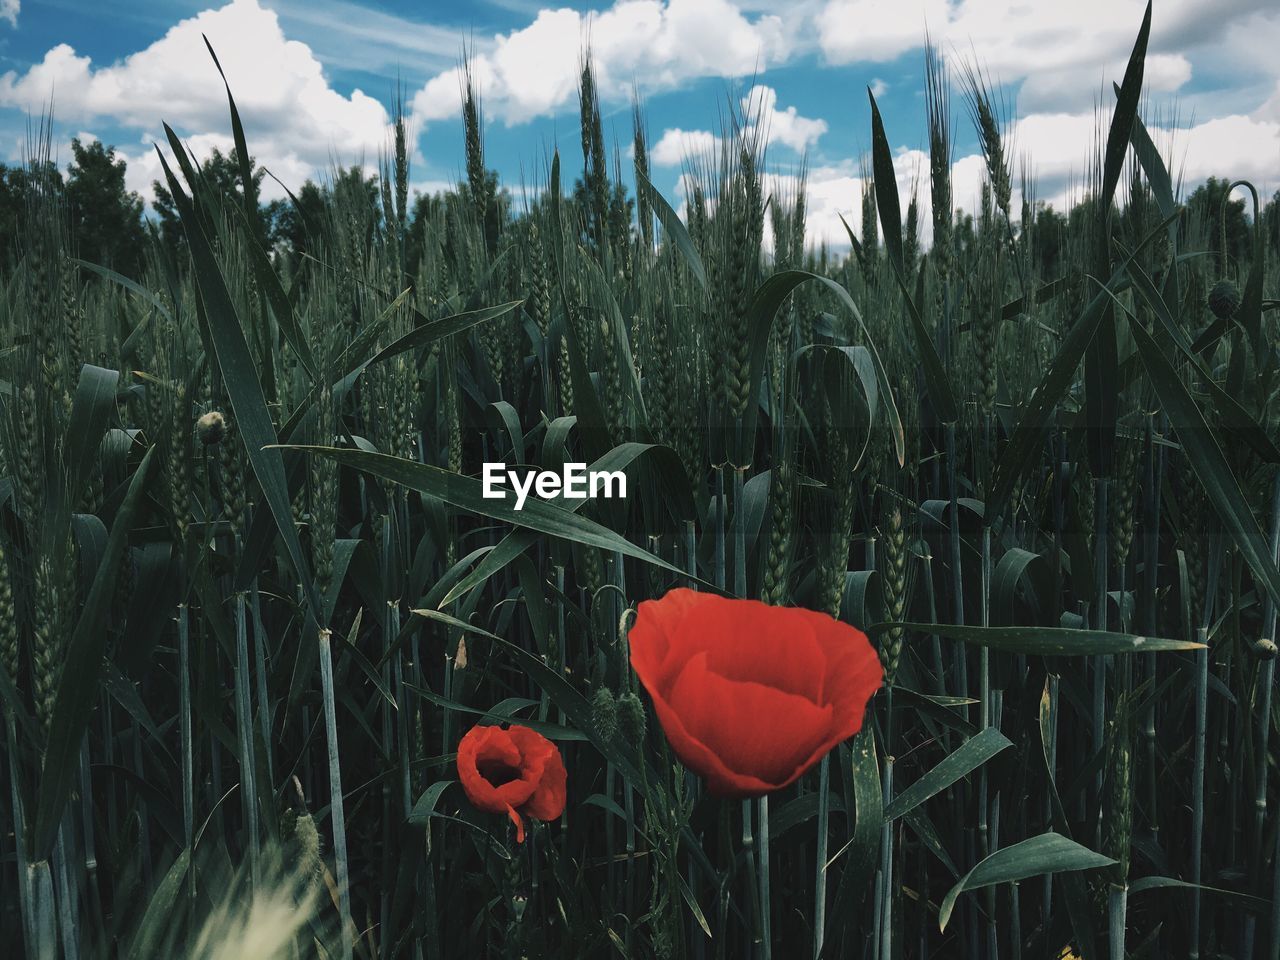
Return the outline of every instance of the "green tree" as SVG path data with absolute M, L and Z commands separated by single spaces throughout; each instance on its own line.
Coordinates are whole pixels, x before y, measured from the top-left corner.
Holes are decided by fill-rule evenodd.
M 235 148 L 225 155 L 216 146 L 211 155 L 200 163 L 200 178 L 210 196 L 233 200 L 243 210 L 243 192 L 239 156 Z M 184 249 L 185 243 L 176 204 L 171 193 L 164 184 L 156 180 L 153 184 L 154 201 L 153 206 L 159 225 L 162 242 L 175 254 Z M 260 196 L 260 186 L 267 172 L 250 157 L 251 187 L 254 199 Z M 269 240 L 267 220 L 259 205 L 259 214 L 253 226 L 259 242 L 266 246 Z
M 52 193 L 57 196 L 64 192 L 65 186 L 61 172 L 52 162 L 46 160 L 37 165 L 0 166 L 0 265 L 10 265 L 21 253 L 20 238 L 38 180 L 44 179 Z
M 1265 242 L 1269 245 L 1273 254 L 1280 254 L 1280 190 L 1277 190 L 1263 208 L 1262 217 Z
M 144 204 L 138 194 L 128 190 L 125 182 L 126 162 L 117 156 L 113 147 L 94 140 L 86 145 L 77 138 L 72 141 L 73 161 L 68 167 L 65 192 L 69 219 L 77 255 L 83 259 L 109 267 L 127 276 L 137 277 L 142 269 L 145 247 L 145 233 L 142 219 Z
M 1211 177 L 1190 195 L 1185 205 L 1184 234 L 1202 242 L 1194 248 L 1211 250 L 1214 268 L 1220 276 L 1226 275 L 1229 267 L 1246 262 L 1249 256 L 1251 237 L 1251 227 L 1246 216 L 1243 196 L 1228 192 L 1229 180 Z
M 327 189 L 308 179 L 293 197 L 273 201 L 265 207 L 271 245 L 277 254 L 290 257 L 295 265 L 299 257 L 305 253 L 319 256 L 319 250 L 314 248 L 324 226 L 327 206 L 331 199 Z
M 1031 233 L 1032 257 L 1041 277 L 1052 278 L 1060 276 L 1063 272 L 1063 258 L 1067 235 L 1068 221 L 1066 216 L 1056 211 L 1051 206 L 1045 205 L 1037 208 Z

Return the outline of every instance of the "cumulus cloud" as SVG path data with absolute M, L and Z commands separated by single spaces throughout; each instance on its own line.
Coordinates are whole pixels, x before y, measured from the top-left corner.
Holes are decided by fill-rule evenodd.
M 652 147 L 649 153 L 649 161 L 657 166 L 679 166 L 687 160 L 709 159 L 717 156 L 720 148 L 720 138 L 707 130 L 693 130 L 687 131 L 680 128 L 671 128 L 664 131 L 663 135 Z
M 830 0 L 816 16 L 819 45 L 827 58 L 834 63 L 881 62 L 892 60 L 904 53 L 922 45 L 926 24 L 932 30 L 949 22 L 952 10 L 949 0 Z
M 606 10 L 588 15 L 569 9 L 543 9 L 529 26 L 494 37 L 489 50 L 476 56 L 471 63 L 473 77 L 481 91 L 487 115 L 511 125 L 556 112 L 575 100 L 583 48 L 590 45 L 600 94 L 607 99 L 626 97 L 634 84 L 649 92 L 671 89 L 700 77 L 744 77 L 787 59 L 795 52 L 795 32 L 778 15 L 764 14 L 749 19 L 729 0 L 619 0 Z M 413 116 L 420 121 L 438 120 L 459 114 L 462 76 L 457 67 L 432 77 L 412 99 Z
M 777 90 L 757 83 L 740 100 L 742 116 L 747 122 L 746 137 L 751 138 L 756 127 L 761 130 L 761 139 L 766 145 L 777 143 L 801 154 L 815 144 L 828 129 L 828 123 L 820 118 L 802 117 L 793 105 L 779 111 Z M 717 157 L 722 140 L 710 131 L 668 128 L 650 150 L 650 160 L 657 166 L 677 166 L 687 161 Z
M 332 89 L 309 46 L 286 38 L 275 13 L 254 0 L 234 0 L 226 5 L 181 21 L 150 46 L 111 65 L 97 66 L 66 44 L 58 44 L 24 73 L 11 71 L 0 77 L 0 105 L 39 112 L 52 100 L 59 121 L 85 124 L 105 120 L 139 132 L 143 147 L 162 139 L 161 119 L 187 138 L 199 156 L 203 148 L 230 149 L 230 136 L 207 131 L 230 131 L 225 91 L 202 37 L 207 35 L 228 75 L 254 156 L 285 182 L 296 182 L 336 161 L 351 162 L 373 157 L 389 140 L 389 117 L 385 106 L 357 89 L 347 97 Z M 144 147 L 136 157 L 128 154 L 130 187 L 146 192 L 159 167 L 152 152 Z
M 802 152 L 817 141 L 828 129 L 828 123 L 820 118 L 813 119 L 800 116 L 794 106 L 781 110 L 777 109 L 778 96 L 776 90 L 768 86 L 756 84 L 741 101 L 745 117 L 763 127 L 767 143 L 780 143 L 797 152 Z
M 0 20 L 4 20 L 8 22 L 10 26 L 16 28 L 17 24 L 17 19 L 20 12 L 20 0 L 0 0 Z
M 1107 82 L 1120 79 L 1144 11 L 1145 0 L 1076 0 L 1070 3 L 1033 3 L 1026 0 L 827 0 L 814 18 L 819 49 L 830 63 L 840 64 L 885 62 L 924 45 L 926 26 L 933 42 L 966 56 L 971 54 L 1000 82 L 1025 82 L 1018 99 L 1023 110 L 1049 110 L 1088 103 Z M 1220 40 L 1246 18 L 1270 35 L 1269 50 L 1280 27 L 1280 12 L 1271 0 L 1228 0 L 1210 5 L 1197 0 L 1166 0 L 1156 9 L 1144 87 L 1149 94 L 1178 92 L 1193 75 L 1188 50 L 1209 59 L 1219 55 Z M 1274 55 L 1258 56 L 1259 67 L 1269 62 L 1271 74 L 1276 72 Z

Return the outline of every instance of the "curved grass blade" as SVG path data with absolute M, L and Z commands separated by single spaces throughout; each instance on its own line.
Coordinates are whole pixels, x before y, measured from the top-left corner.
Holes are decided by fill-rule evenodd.
M 64 486 L 57 486 L 56 509 L 51 528 L 60 531 L 81 500 L 90 472 L 100 463 L 100 448 L 115 409 L 119 372 L 88 364 L 81 369 L 64 442 L 64 456 L 69 468 Z
M 636 170 L 637 189 L 646 193 L 664 229 L 673 241 L 689 267 L 692 274 L 704 292 L 709 287 L 704 266 L 683 222 L 661 194 L 641 171 Z
M 128 960 L 145 960 L 158 954 L 161 946 L 171 936 L 169 925 L 172 919 L 174 906 L 188 872 L 192 853 L 191 849 L 184 849 L 178 855 L 155 890 L 151 895 L 127 954 Z
M 106 279 L 119 285 L 146 302 L 167 319 L 172 322 L 173 318 L 168 308 L 160 298 L 135 281 L 101 265 L 76 258 L 70 258 L 69 262 L 91 271 Z M 130 341 L 146 321 L 133 331 L 130 337 Z
M 1130 56 L 1119 92 L 1108 135 L 1104 158 L 1102 194 L 1099 201 L 1103 208 L 1109 209 L 1122 171 L 1124 159 L 1128 149 L 1142 89 L 1145 59 L 1151 26 L 1152 4 L 1148 1 L 1140 29 Z
M 1053 832 L 1048 832 L 997 851 L 973 867 L 944 897 L 939 908 L 939 930 L 945 930 L 954 909 L 956 901 L 962 893 L 1001 883 L 1007 883 L 1052 873 L 1080 871 L 1109 866 L 1116 862 Z
M 932 634 L 1007 653 L 1044 656 L 1066 656 L 1139 653 L 1193 650 L 1203 646 L 1195 642 L 1073 628 L 1024 626 L 996 627 L 963 626 L 934 623 L 894 623 L 884 622 L 865 628 L 868 634 L 879 633 L 897 627 L 926 634 Z
M 900 467 L 905 461 L 905 439 L 902 424 L 884 366 L 874 344 L 872 336 L 850 294 L 841 284 L 826 277 L 800 270 L 785 270 L 772 275 L 759 285 L 754 293 L 747 320 L 750 342 L 750 388 L 752 397 L 758 396 L 766 364 L 772 324 L 778 310 L 789 294 L 804 282 L 817 281 L 831 291 L 852 316 L 867 338 L 865 345 L 874 366 L 897 460 Z M 749 403 L 743 418 L 739 455 L 743 456 L 748 445 L 753 441 L 759 404 Z
M 516 309 L 523 304 L 524 300 L 517 300 L 491 307 L 455 314 L 422 324 L 393 342 L 353 369 L 363 369 L 411 349 L 427 346 L 439 339 L 464 331 L 472 327 L 498 318 Z
M 518 529 L 512 531 L 489 552 L 472 571 L 456 583 L 437 605 L 441 610 L 511 563 L 537 540 L 529 530 Z M 627 471 L 630 466 L 642 457 L 653 456 L 661 461 L 653 467 L 660 477 L 673 477 L 681 475 L 682 468 L 677 456 L 671 448 L 656 444 L 624 443 L 616 447 L 589 465 L 588 471 Z M 692 516 L 693 504 L 687 486 L 682 490 L 667 486 L 668 503 L 673 503 L 677 515 Z M 576 512 L 586 504 L 586 500 L 570 500 L 558 495 L 547 502 L 555 504 L 570 512 Z
M 884 819 L 891 820 L 903 816 L 965 776 L 1005 749 L 1012 746 L 1012 742 L 994 727 L 989 727 L 969 739 L 906 789 L 897 795 L 883 811 Z
M 533 498 L 526 500 L 523 509 L 516 511 L 506 500 L 484 498 L 480 481 L 430 465 L 363 450 L 314 446 L 282 446 L 275 449 L 293 449 L 329 457 L 339 463 L 377 476 L 433 497 L 460 509 L 568 541 L 624 554 L 687 578 L 686 572 L 633 544 L 614 531 L 551 502 Z M 714 584 L 698 581 L 704 588 L 722 593 Z
M 1154 876 L 1141 878 L 1129 884 L 1128 892 L 1130 897 L 1150 890 L 1177 889 L 1198 889 L 1204 892 L 1213 894 L 1238 904 L 1247 909 L 1259 911 L 1269 907 L 1272 901 L 1270 900 L 1227 889 L 1203 885 L 1199 885 L 1169 877 Z

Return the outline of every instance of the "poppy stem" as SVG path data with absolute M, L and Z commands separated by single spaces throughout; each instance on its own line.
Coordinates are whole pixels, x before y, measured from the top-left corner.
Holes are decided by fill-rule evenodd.
M 716 956 L 717 960 L 725 960 L 727 942 L 729 938 L 728 919 L 730 893 L 735 859 L 732 840 L 730 817 L 730 805 L 728 801 L 722 801 L 718 804 L 719 812 L 720 857 L 724 866 L 721 876 L 717 912 L 717 921 Z
M 881 849 L 881 860 L 878 882 L 883 888 L 883 896 L 880 902 L 880 910 L 877 920 L 880 932 L 877 938 L 880 950 L 878 960 L 892 960 L 893 954 L 892 944 L 893 886 L 892 868 L 893 852 L 892 822 L 886 818 L 882 826 Z M 883 785 L 883 803 L 886 808 L 893 798 L 893 773 L 895 758 L 889 753 L 887 744 L 884 760 Z
M 715 517 L 714 558 L 713 581 L 717 587 L 724 588 L 726 583 L 725 538 L 725 492 L 723 466 L 717 466 L 713 468 L 715 473 Z
M 745 479 L 745 468 L 734 468 L 734 516 L 733 525 L 734 547 L 734 594 L 739 597 L 747 597 L 746 559 L 746 508 L 743 495 Z
M 771 960 L 771 894 L 769 845 L 770 841 L 769 822 L 769 796 L 763 796 L 757 801 L 759 820 L 759 856 L 762 940 L 762 960 Z
M 815 883 L 814 937 L 813 960 L 818 960 L 822 952 L 825 937 L 826 885 L 828 850 L 829 796 L 830 759 L 828 754 L 822 758 L 819 764 L 818 791 L 816 869 Z

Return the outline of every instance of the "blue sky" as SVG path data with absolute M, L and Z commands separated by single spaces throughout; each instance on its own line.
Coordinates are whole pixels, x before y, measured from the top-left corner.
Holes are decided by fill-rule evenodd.
M 1142 0 L 804 0 L 786 5 L 747 0 L 625 0 L 547 5 L 531 0 L 485 0 L 473 3 L 342 0 L 171 0 L 105 4 L 88 0 L 0 0 L 0 159 L 21 157 L 28 120 L 53 97 L 59 142 L 90 135 L 116 146 L 130 162 L 130 185 L 146 195 L 158 168 L 150 145 L 168 120 L 199 153 L 230 144 L 221 84 L 199 37 L 208 33 L 229 75 L 255 156 L 291 187 L 340 163 L 377 163 L 397 89 L 403 90 L 417 139 L 412 180 L 417 190 L 437 190 L 458 178 L 463 164 L 456 69 L 464 46 L 472 51 L 485 111 L 487 159 L 509 187 L 540 185 L 550 150 L 557 145 L 569 174 L 580 165 L 575 87 L 579 55 L 590 40 L 604 97 L 606 131 L 625 151 L 631 140 L 630 98 L 637 90 L 643 100 L 657 184 L 678 203 L 682 157 L 712 144 L 727 103 L 750 95 L 769 121 L 772 185 L 779 190 L 807 157 L 812 241 L 839 240 L 839 213 L 857 221 L 860 160 L 870 141 L 866 86 L 875 87 L 905 192 L 924 172 L 923 44 L 926 26 L 953 66 L 977 62 L 1003 87 L 1016 163 L 1034 173 L 1036 198 L 1063 204 L 1084 167 L 1094 137 L 1096 108 L 1122 69 L 1142 16 Z M 1156 0 L 1148 69 L 1147 122 L 1189 186 L 1211 174 L 1254 179 L 1269 193 L 1280 185 L 1280 6 L 1260 0 Z M 970 207 L 982 175 L 976 145 L 958 90 L 953 94 L 956 203 Z

